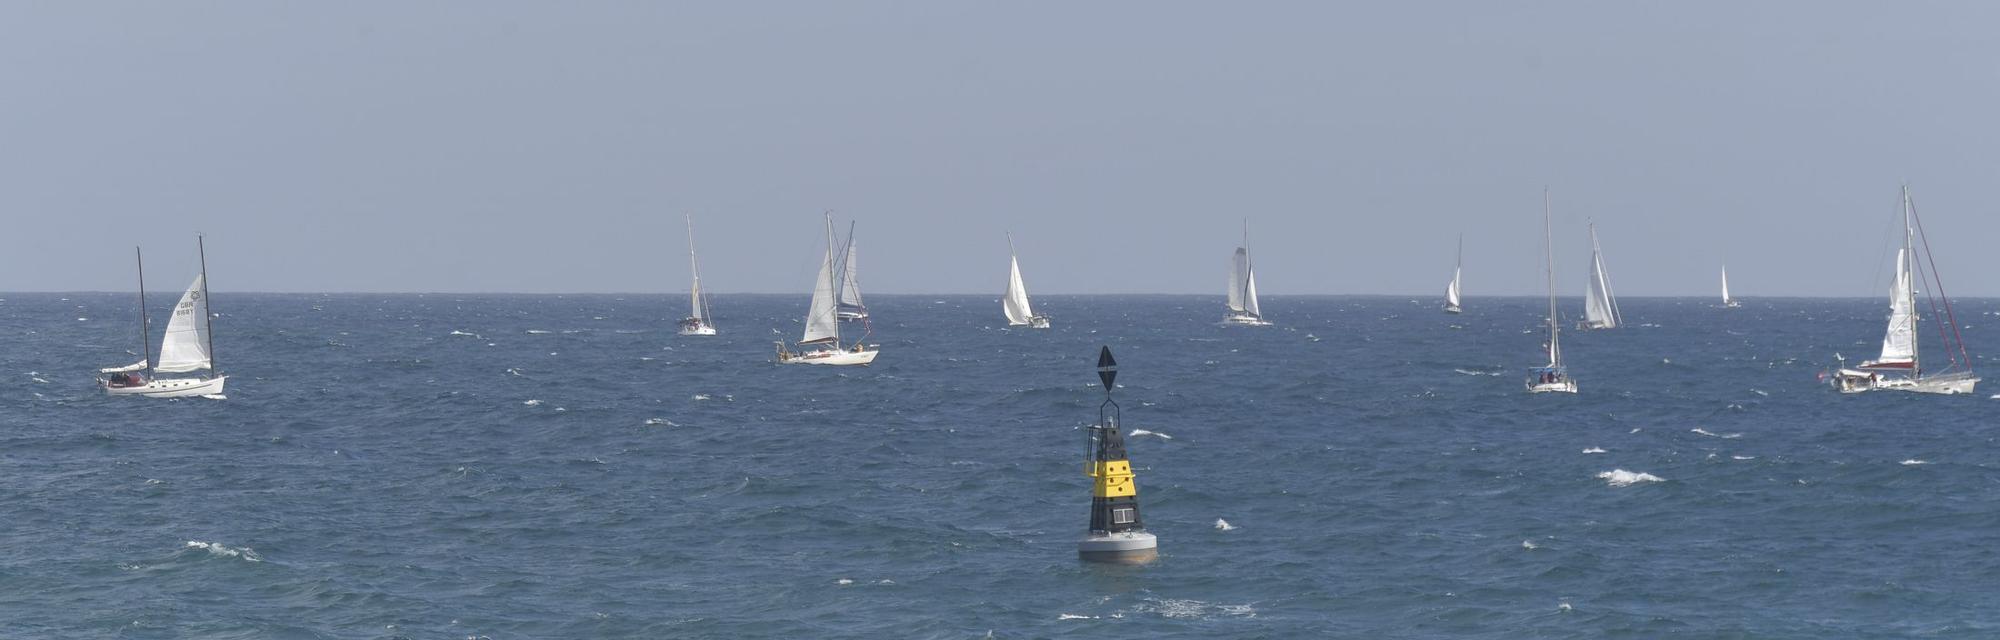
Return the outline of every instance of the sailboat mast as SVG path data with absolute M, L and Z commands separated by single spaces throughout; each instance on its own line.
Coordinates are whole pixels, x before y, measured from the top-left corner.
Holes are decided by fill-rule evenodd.
M 209 294 L 205 263 L 205 242 L 203 236 L 198 235 L 198 253 L 200 257 L 203 308 L 207 342 L 207 351 L 211 375 L 220 376 L 220 370 L 213 345 L 212 310 L 212 301 Z
M 834 316 L 831 326 L 833 336 L 833 343 L 837 349 L 841 347 L 839 332 L 838 308 L 840 295 L 839 278 L 835 275 L 833 247 L 833 229 L 829 210 L 825 215 L 825 222 L 827 238 L 827 270 L 829 281 L 829 291 L 833 298 L 830 302 L 830 311 Z M 848 241 L 851 246 L 852 238 L 852 224 Z
M 692 228 L 691 214 L 684 214 L 686 219 L 692 281 L 693 287 L 691 293 L 692 299 L 691 304 L 698 319 L 705 321 L 707 315 L 700 285 L 698 266 Z
M 1243 239 L 1242 244 L 1245 254 L 1245 271 L 1243 281 L 1238 285 L 1241 289 L 1242 300 L 1246 310 L 1253 306 L 1250 296 L 1250 284 L 1254 276 L 1254 261 L 1249 246 L 1247 228 L 1247 217 L 1243 222 Z
M 1560 366 L 1560 353 L 1558 344 L 1558 323 L 1556 319 L 1556 307 L 1554 294 L 1552 233 L 1550 219 L 1551 204 L 1549 190 L 1545 188 L 1544 196 L 1545 204 L 1544 226 L 1545 230 L 1545 273 L 1547 280 L 1548 302 L 1548 321 L 1550 332 L 1549 354 L 1552 366 Z
M 143 256 L 140 247 L 135 246 L 135 258 L 137 262 L 139 281 L 139 301 L 141 320 L 142 320 L 140 338 L 145 359 L 144 364 L 150 374 L 153 358 L 150 346 L 150 324 L 149 313 L 146 307 L 146 296 L 143 271 Z

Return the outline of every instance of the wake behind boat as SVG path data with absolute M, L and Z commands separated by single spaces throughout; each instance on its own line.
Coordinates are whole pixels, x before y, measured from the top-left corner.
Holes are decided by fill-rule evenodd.
M 99 383 L 108 394 L 164 398 L 221 395 L 227 379 L 215 364 L 212 326 L 206 285 L 205 250 L 202 239 L 198 236 L 198 247 L 201 253 L 201 272 L 179 300 L 166 329 L 157 362 L 153 361 L 150 345 L 150 319 L 146 309 L 142 255 L 134 248 L 139 267 L 141 328 L 140 335 L 145 360 L 130 365 L 100 369 Z M 189 373 L 207 371 L 207 375 L 173 378 L 155 378 L 156 373 Z
M 1879 358 L 1861 363 L 1855 368 L 1840 366 L 1830 381 L 1841 393 L 1858 393 L 1875 390 L 1892 390 L 1939 394 L 1971 394 L 1980 379 L 1972 371 L 1970 358 L 1963 342 L 1951 303 L 1935 270 L 1922 268 L 1926 264 L 1934 265 L 1927 240 L 1905 185 L 1902 194 L 1903 241 L 1896 258 L 1896 271 L 1890 294 L 1890 312 Z M 1926 372 L 1922 367 L 1919 339 L 1916 291 L 1919 285 L 1926 289 L 1925 297 L 1931 308 L 1930 316 L 1945 345 L 1949 363 L 1937 372 Z M 1921 260 L 1914 254 L 1919 239 L 1926 253 Z
M 867 365 L 875 359 L 879 351 L 867 349 L 864 344 L 867 333 L 850 347 L 843 347 L 840 336 L 840 321 L 837 311 L 838 284 L 834 276 L 837 268 L 833 246 L 833 231 L 829 213 L 826 218 L 827 250 L 818 273 L 802 339 L 797 343 L 798 351 L 792 351 L 782 340 L 777 343 L 777 361 L 782 364 Z

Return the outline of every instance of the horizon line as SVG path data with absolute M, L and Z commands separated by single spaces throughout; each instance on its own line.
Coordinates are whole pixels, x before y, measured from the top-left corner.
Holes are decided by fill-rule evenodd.
M 224 294 L 247 295 L 353 295 L 528 296 L 689 296 L 689 291 L 645 292 L 614 292 L 592 291 L 555 292 L 475 291 L 294 291 L 220 290 Z M 1397 298 L 1443 298 L 1432 294 L 1370 293 L 1260 293 L 1259 298 L 1364 297 Z M 1209 293 L 1115 292 L 1111 293 L 1056 293 L 1034 294 L 1039 297 L 1123 296 L 1159 296 L 1209 298 L 1225 298 L 1227 294 Z M 139 293 L 135 290 L 0 291 L 0 299 L 12 295 L 130 295 Z M 1798 295 L 1784 294 L 1734 298 L 1739 302 L 1760 299 L 1840 299 L 1875 300 L 1882 296 L 1832 295 Z M 867 294 L 871 297 L 972 296 L 1000 298 L 1002 293 L 934 292 L 904 293 L 885 293 Z M 708 292 L 709 295 L 810 297 L 811 293 L 746 291 L 742 292 Z M 1688 294 L 1684 295 L 1622 295 L 1620 299 L 1715 299 L 1713 294 Z M 1462 297 L 1466 299 L 1489 299 L 1546 298 L 1540 294 L 1496 294 Z M 1961 300 L 1994 298 L 2000 300 L 2000 295 L 1985 296 L 1975 295 L 1955 298 Z M 1557 295 L 1557 299 L 1582 298 L 1585 294 Z

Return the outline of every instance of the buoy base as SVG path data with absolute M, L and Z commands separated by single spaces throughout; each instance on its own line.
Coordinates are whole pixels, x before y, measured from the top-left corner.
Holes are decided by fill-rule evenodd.
M 1154 560 L 1158 557 L 1156 536 L 1145 532 L 1120 532 L 1107 534 L 1093 534 L 1080 541 L 1078 548 L 1079 558 L 1084 561 L 1126 564 L 1143 564 Z

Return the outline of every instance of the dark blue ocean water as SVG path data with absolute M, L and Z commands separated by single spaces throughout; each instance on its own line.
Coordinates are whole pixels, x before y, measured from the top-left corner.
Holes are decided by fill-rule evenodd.
M 794 338 L 805 296 L 717 296 L 719 338 L 675 337 L 680 296 L 216 295 L 218 358 L 232 376 L 225 401 L 106 398 L 91 385 L 93 368 L 128 362 L 137 346 L 129 294 L 6 295 L 0 305 L 0 396 L 0 637 L 287 638 L 1187 637 L 1209 638 L 2000 637 L 2000 405 L 1986 396 L 1838 395 L 1814 380 L 1834 353 L 1869 356 L 1880 339 L 1883 305 L 1877 300 L 1754 300 L 1727 312 L 1702 299 L 1623 299 L 1629 328 L 1564 335 L 1580 395 L 1526 395 L 1523 369 L 1540 362 L 1540 299 L 1470 299 L 1464 316 L 1438 313 L 1435 300 L 1382 297 L 1267 298 L 1272 329 L 1218 328 L 1220 297 L 1037 297 L 1054 331 L 1004 330 L 994 296 L 872 296 L 879 361 L 867 369 L 773 365 L 774 328 Z M 1082 426 L 1096 418 L 1095 356 L 1108 343 L 1123 364 L 1118 392 L 1131 442 L 1145 518 L 1164 555 L 1145 568 L 1079 564 L 1073 547 L 1088 519 Z M 1975 354 L 2000 346 L 2000 302 L 1963 302 L 1960 316 Z M 1661 479 L 1619 486 L 1600 475 L 1617 469 Z

